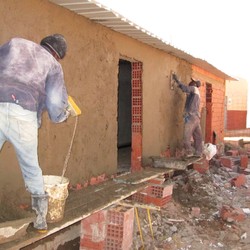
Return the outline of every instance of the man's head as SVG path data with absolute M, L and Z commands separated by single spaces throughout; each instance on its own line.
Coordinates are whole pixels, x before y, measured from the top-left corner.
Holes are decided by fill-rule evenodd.
M 191 78 L 191 83 L 190 81 L 189 86 L 195 86 L 199 88 L 201 86 L 201 82 L 198 80 L 194 80 L 196 79 Z
M 40 45 L 47 47 L 52 53 L 55 53 L 52 55 L 58 59 L 63 59 L 66 53 L 67 49 L 67 44 L 65 39 L 63 35 L 59 34 L 55 34 L 48 36 L 42 39 L 40 43 Z

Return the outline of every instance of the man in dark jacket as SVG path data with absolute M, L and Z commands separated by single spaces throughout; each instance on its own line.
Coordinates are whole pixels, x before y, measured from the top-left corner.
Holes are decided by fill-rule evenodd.
M 38 147 L 38 129 L 41 123 L 41 114 L 46 109 L 52 122 L 58 123 L 66 120 L 69 114 L 67 110 L 68 102 L 68 97 L 64 81 L 64 77 L 62 68 L 58 60 L 63 58 L 66 52 L 67 46 L 65 38 L 59 34 L 53 34 L 41 40 L 40 44 L 21 38 L 14 38 L 4 44 L 0 48 L 0 151 L 6 140 L 12 143 L 15 149 L 25 184 L 27 190 L 31 193 L 32 203 L 32 207 L 35 211 L 37 216 L 33 226 L 40 231 L 47 230 L 46 218 L 48 206 L 48 197 L 45 191 L 43 180 L 42 171 L 39 165 L 37 149 Z
M 174 73 L 173 78 L 176 82 L 178 86 L 183 92 L 187 94 L 187 96 L 184 111 L 184 136 L 183 141 L 186 154 L 187 157 L 193 156 L 201 157 L 202 155 L 203 148 L 202 147 L 202 135 L 200 123 L 200 94 L 199 89 L 198 89 L 201 85 L 200 81 L 197 81 L 191 78 L 191 81 L 188 86 L 180 82 L 175 74 Z M 195 151 L 194 154 L 192 148 L 191 144 L 191 140 L 192 136 L 194 141 L 194 147 Z

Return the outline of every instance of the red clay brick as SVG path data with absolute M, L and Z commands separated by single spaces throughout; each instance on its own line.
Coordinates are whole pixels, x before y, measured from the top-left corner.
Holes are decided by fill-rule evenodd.
M 193 169 L 197 171 L 202 174 L 204 174 L 208 169 L 209 171 L 209 161 L 205 160 L 207 159 L 203 159 L 197 162 L 193 163 Z
M 241 155 L 240 158 L 240 164 L 241 168 L 246 169 L 248 166 L 248 156 L 246 155 Z
M 239 165 L 240 163 L 240 157 L 224 156 L 223 155 L 220 159 L 222 167 L 223 166 L 231 169 L 235 166 Z
M 156 197 L 161 198 L 172 195 L 173 189 L 173 184 L 163 184 L 161 185 L 153 185 L 148 188 L 148 195 Z
M 239 222 L 245 220 L 246 216 L 244 212 L 241 208 L 230 207 L 230 206 L 225 205 L 221 208 L 220 213 L 220 217 L 224 220 L 230 222 L 234 221 Z
M 134 219 L 134 208 L 129 208 L 122 206 L 116 206 L 108 210 L 107 217 L 107 224 L 118 225 L 122 225 L 124 228 L 124 224 L 126 226 L 130 226 Z
M 107 210 L 103 210 L 92 214 L 86 218 L 81 221 L 81 242 L 85 247 L 87 243 L 88 244 L 92 244 L 90 242 L 92 240 L 93 244 L 97 243 L 97 247 L 99 246 L 98 244 L 105 241 L 107 214 Z M 86 242 L 86 243 L 83 242 L 87 241 Z
M 131 197 L 132 200 L 136 202 L 143 203 L 145 204 L 146 203 L 147 195 L 146 193 L 136 192 L 138 193 L 133 194 Z
M 92 177 L 90 180 L 90 185 L 94 185 L 98 184 L 98 179 L 96 177 Z
M 128 239 L 123 240 L 108 238 L 106 239 L 105 243 L 105 247 L 102 249 L 109 250 L 126 250 L 131 249 L 133 241 L 132 237 L 130 238 L 126 238 Z
M 103 210 L 99 212 L 93 214 L 86 218 L 82 220 L 81 225 L 81 231 L 80 250 L 126 250 L 131 248 L 133 241 L 134 214 L 134 208 L 128 208 L 121 206 L 116 206 L 107 210 Z
M 163 207 L 165 207 L 170 200 L 171 202 L 172 196 L 172 195 L 161 198 L 159 198 L 151 196 L 148 195 L 146 201 L 147 204 L 152 204 L 156 206 Z
M 240 187 L 246 184 L 247 180 L 245 175 L 244 174 L 240 174 L 240 175 L 232 179 L 231 182 L 232 186 L 239 187 Z
M 107 223 L 108 223 L 107 228 L 107 230 L 105 242 L 105 250 L 126 250 L 131 248 L 133 241 L 133 237 L 134 215 L 134 208 L 128 208 L 121 206 L 117 206 L 108 210 Z

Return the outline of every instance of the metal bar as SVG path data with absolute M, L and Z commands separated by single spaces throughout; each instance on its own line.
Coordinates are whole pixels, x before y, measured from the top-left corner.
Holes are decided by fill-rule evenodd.
M 150 229 L 153 240 L 154 238 L 152 226 L 152 223 L 150 213 L 150 209 L 147 209 L 147 213 L 149 222 Z
M 144 244 L 142 232 L 140 222 L 138 212 L 138 210 L 135 206 L 135 211 L 137 223 L 139 231 L 142 244 L 144 250 Z

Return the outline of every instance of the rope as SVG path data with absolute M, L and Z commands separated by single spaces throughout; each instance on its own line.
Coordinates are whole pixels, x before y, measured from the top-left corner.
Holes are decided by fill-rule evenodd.
M 65 159 L 63 170 L 61 178 L 61 183 L 63 182 L 63 178 L 67 168 L 69 159 L 71 154 L 72 147 L 75 135 L 78 122 L 78 116 L 76 116 L 75 124 L 73 133 L 70 144 L 68 152 Z

